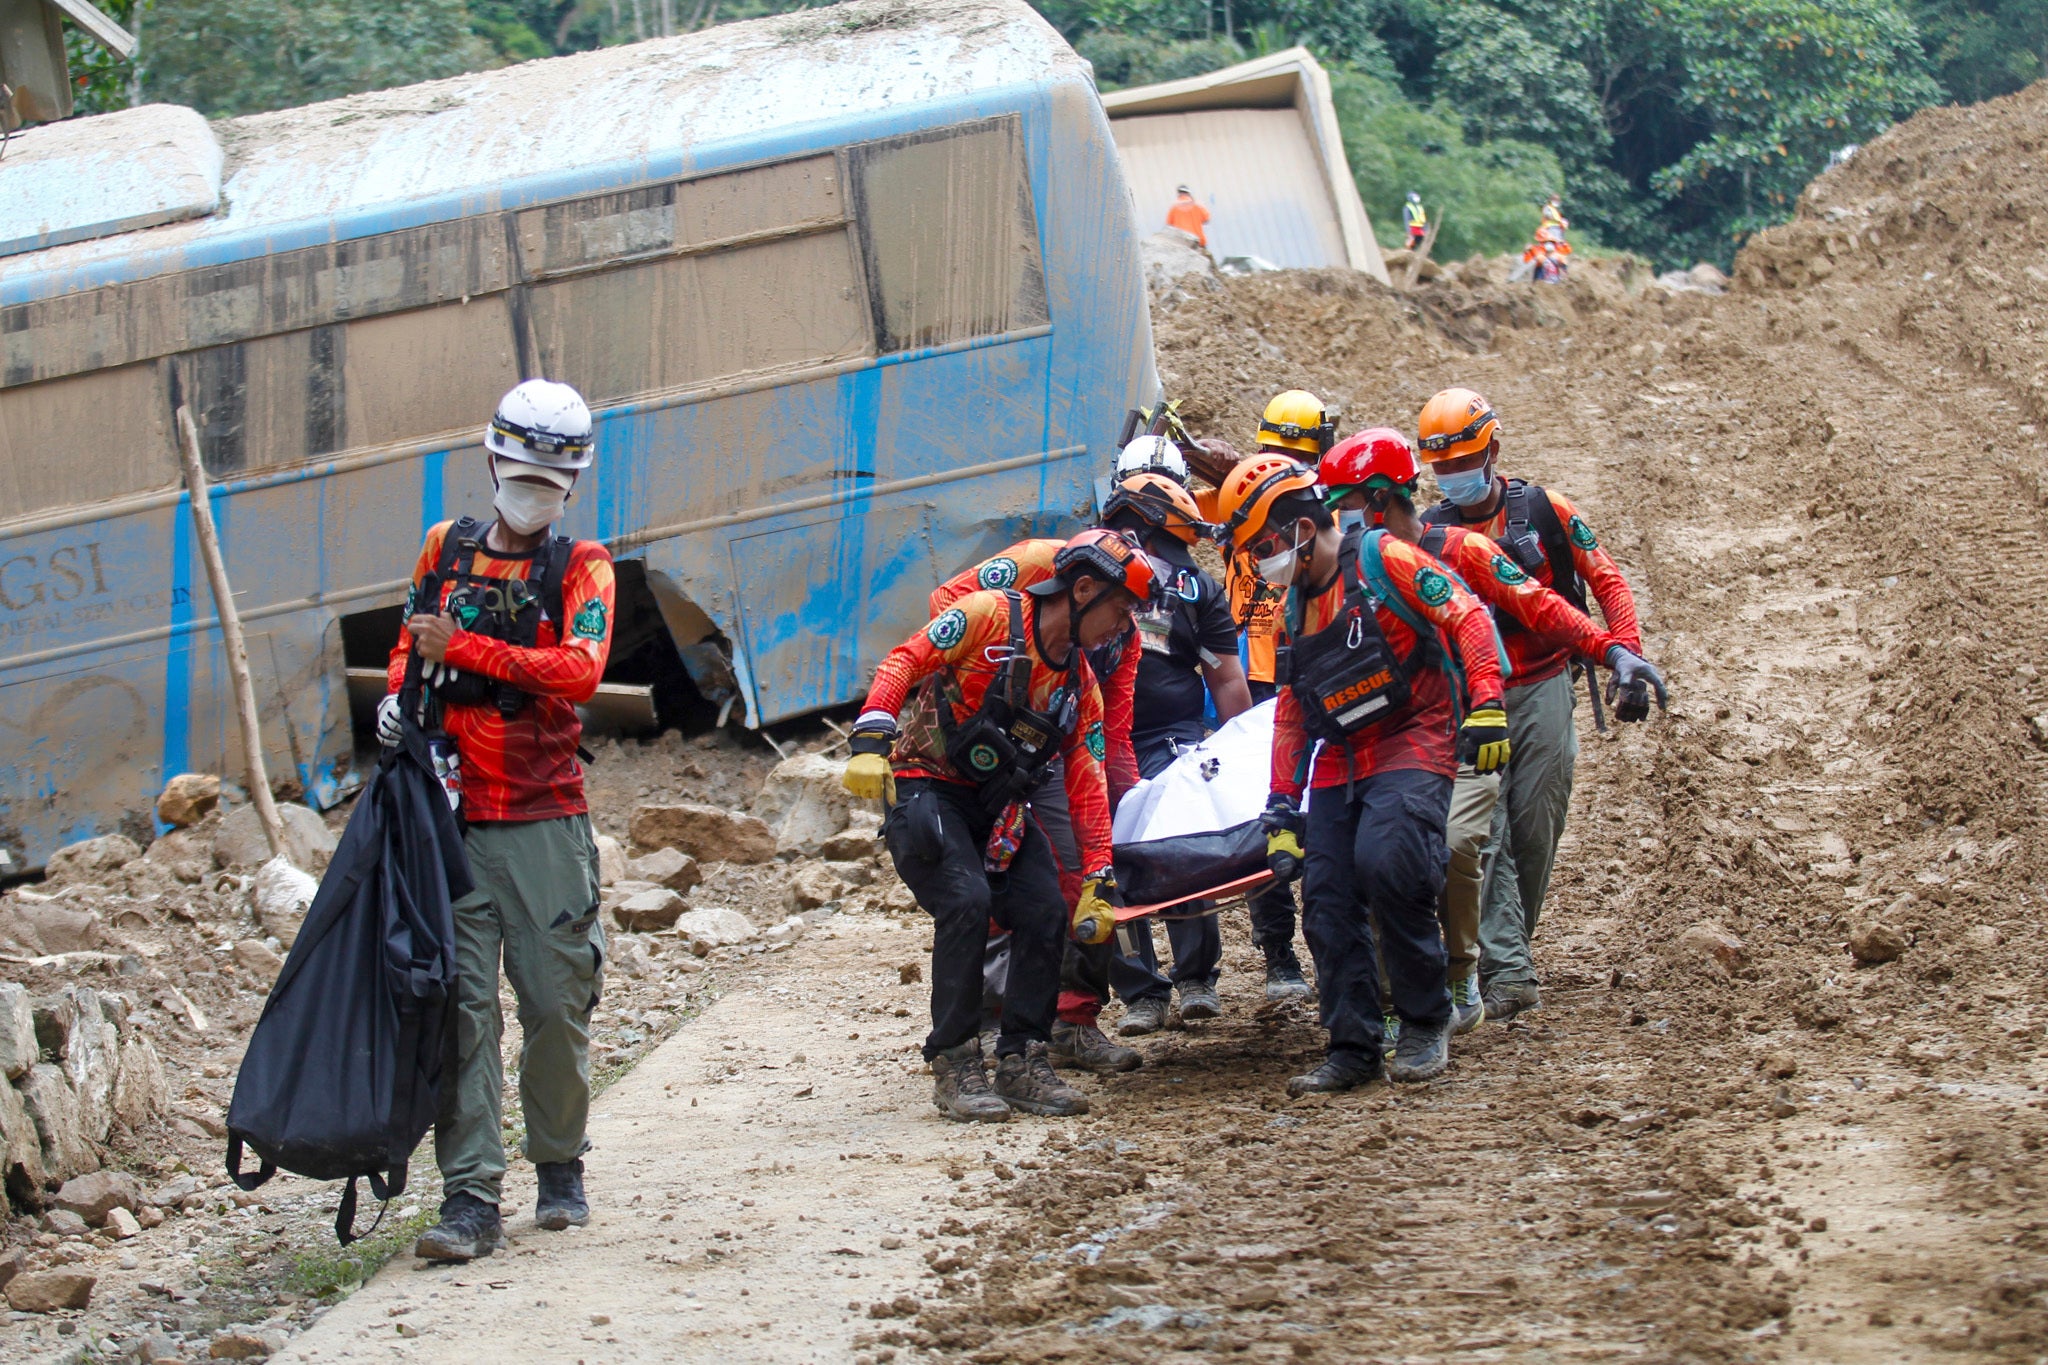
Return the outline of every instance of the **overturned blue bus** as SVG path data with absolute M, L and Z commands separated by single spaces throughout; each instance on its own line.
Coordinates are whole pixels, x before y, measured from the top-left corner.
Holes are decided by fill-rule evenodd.
M 348 674 L 380 666 L 424 528 L 448 516 L 490 513 L 480 433 L 497 397 L 523 376 L 576 383 L 598 413 L 598 461 L 572 503 L 568 531 L 607 542 L 622 564 L 614 676 L 637 685 L 684 677 L 699 697 L 756 725 L 855 698 L 884 651 L 916 627 L 932 583 L 1008 539 L 1070 527 L 1086 516 L 1123 413 L 1157 389 L 1131 205 L 1087 66 L 1020 0 L 962 0 L 906 13 L 898 4 L 838 6 L 215 124 L 162 105 L 30 129 L 0 167 L 0 844 L 29 867 L 69 840 L 119 827 L 146 838 L 161 783 L 182 770 L 238 771 L 224 653 L 178 470 L 174 409 L 191 406 L 250 652 L 274 779 L 292 773 L 309 802 L 331 805 L 353 784 Z

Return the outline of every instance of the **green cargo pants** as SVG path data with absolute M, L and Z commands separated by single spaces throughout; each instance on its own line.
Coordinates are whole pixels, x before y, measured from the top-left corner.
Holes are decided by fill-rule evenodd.
M 1492 825 L 1503 781 L 1499 773 L 1479 774 L 1471 764 L 1460 764 L 1454 786 L 1445 833 L 1451 860 L 1439 911 L 1448 955 L 1448 985 L 1467 979 L 1479 964 L 1481 911 L 1486 852 L 1490 849 Z
M 1480 919 L 1481 973 L 1485 983 L 1536 984 L 1531 945 L 1546 895 L 1571 796 L 1578 745 L 1573 713 L 1576 695 L 1569 669 L 1551 678 L 1505 691 L 1505 701 L 1512 751 L 1492 819 L 1493 852 L 1485 876 Z
M 585 1132 L 590 1100 L 588 1046 L 590 1016 L 600 997 L 605 941 L 599 917 L 599 856 L 587 815 L 539 821 L 472 824 L 464 842 L 477 890 L 456 903 L 457 1006 L 434 1145 L 446 1197 L 462 1192 L 496 1205 L 506 1164 L 502 1133 L 499 961 L 514 990 L 522 1036 L 519 1069 L 520 1099 L 526 1130 L 524 1154 L 537 1163 L 571 1161 L 589 1148 Z

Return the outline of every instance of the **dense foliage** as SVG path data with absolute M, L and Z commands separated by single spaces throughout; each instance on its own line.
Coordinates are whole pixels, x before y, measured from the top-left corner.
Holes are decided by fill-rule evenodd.
M 1349 154 L 1369 211 L 1390 235 L 1405 191 L 1420 190 L 1442 222 L 1439 255 L 1511 249 L 1527 237 L 1541 195 L 1559 189 L 1580 234 L 1680 265 L 1700 256 L 1726 261 L 1744 234 L 1786 215 L 1800 187 L 1838 150 L 1933 102 L 1992 98 L 2041 77 L 2048 54 L 2047 0 L 1252 0 L 1033 0 L 1090 61 L 1105 88 L 1188 76 L 1299 41 L 1330 67 Z M 137 98 L 177 100 L 225 116 L 800 8 L 820 0 L 99 0 L 105 10 L 142 33 L 142 54 L 132 68 L 71 33 L 81 110 L 119 108 Z

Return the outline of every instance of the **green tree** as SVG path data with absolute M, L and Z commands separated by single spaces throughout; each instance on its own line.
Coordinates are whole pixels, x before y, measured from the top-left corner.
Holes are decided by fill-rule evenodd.
M 78 115 L 96 114 L 129 107 L 133 90 L 134 62 L 119 58 L 67 19 L 63 22 L 67 59 L 74 86 L 74 112 Z M 130 32 L 135 33 L 144 7 L 135 0 L 94 0 L 99 9 Z
M 145 98 L 187 104 L 210 116 L 228 116 L 290 106 L 456 74 L 495 64 L 490 48 L 473 33 L 463 0 L 154 0 L 146 21 L 140 83 Z
M 1975 102 L 2016 91 L 2048 73 L 2048 0 L 1919 0 L 1912 9 L 1928 65 L 1949 94 L 1958 101 Z

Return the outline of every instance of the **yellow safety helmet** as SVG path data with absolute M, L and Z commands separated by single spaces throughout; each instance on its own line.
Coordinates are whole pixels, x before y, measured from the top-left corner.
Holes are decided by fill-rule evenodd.
M 1264 411 L 1256 439 L 1261 446 L 1285 448 L 1305 452 L 1318 459 L 1334 442 L 1336 422 L 1327 415 L 1322 401 L 1309 392 L 1297 389 L 1282 392 L 1269 401 Z

